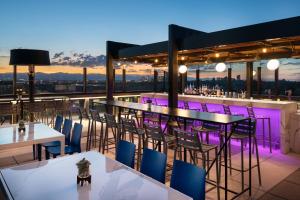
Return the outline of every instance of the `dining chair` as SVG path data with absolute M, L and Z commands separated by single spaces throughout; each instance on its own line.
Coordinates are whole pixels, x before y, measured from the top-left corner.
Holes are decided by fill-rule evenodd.
M 205 200 L 205 170 L 196 166 L 192 164 L 186 163 L 182 161 L 178 160 L 174 160 L 173 167 L 172 175 L 171 176 L 170 187 L 171 187 L 191 197 L 195 200 Z
M 82 125 L 78 123 L 75 123 L 74 126 L 72 133 L 72 135 L 70 145 L 65 146 L 65 154 L 72 154 L 76 152 L 79 153 L 81 152 L 81 141 Z M 59 155 L 60 155 L 60 144 L 59 146 L 51 147 L 46 148 L 46 150 L 51 156 L 52 154 L 54 159 L 55 158 Z
M 141 163 L 141 167 L 140 172 L 164 184 L 165 183 L 166 165 L 167 157 L 165 154 L 146 148 L 143 151 L 143 155 Z
M 54 129 L 58 131 L 59 132 L 61 132 L 61 129 L 63 121 L 63 117 L 61 115 L 57 115 L 55 121 Z
M 66 135 L 65 136 L 65 145 L 69 145 L 70 143 L 70 138 L 72 126 L 72 120 L 68 119 L 65 119 L 62 131 L 62 134 Z M 60 141 L 52 141 L 54 142 L 43 143 L 42 146 L 44 146 L 46 148 L 51 147 L 60 146 Z M 45 155 L 46 159 L 49 159 L 50 157 L 49 153 L 47 152 L 49 151 L 45 151 Z M 39 151 L 40 153 L 40 150 Z
M 136 145 L 127 141 L 123 140 L 119 140 L 117 146 L 116 151 L 116 155 L 115 159 L 120 162 L 129 167 L 134 168 L 135 154 Z

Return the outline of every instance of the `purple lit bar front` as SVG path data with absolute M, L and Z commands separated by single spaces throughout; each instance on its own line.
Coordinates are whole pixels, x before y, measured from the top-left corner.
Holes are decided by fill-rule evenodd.
M 262 108 L 258 108 L 254 107 L 254 111 L 256 115 L 262 115 L 268 117 L 270 117 L 271 125 L 271 134 L 273 146 L 278 149 L 280 146 L 280 119 L 281 113 L 279 109 Z M 144 104 L 149 99 L 151 99 L 153 104 L 159 105 L 161 106 L 165 106 L 169 105 L 167 99 L 142 97 L 141 100 Z M 230 105 L 230 108 L 232 113 L 241 114 L 245 116 L 248 116 L 247 108 L 244 106 L 234 106 Z M 209 111 L 217 111 L 220 113 L 224 113 L 223 106 L 222 104 L 212 104 L 206 103 L 207 106 Z M 262 120 L 258 120 L 256 132 L 259 140 L 258 140 L 261 145 L 261 140 L 263 127 Z M 200 109 L 201 111 L 201 106 L 200 102 L 196 102 L 190 101 L 188 103 L 190 109 Z M 267 141 L 268 135 L 268 128 L 267 121 L 265 121 L 265 140 L 268 147 L 268 139 Z M 178 107 L 180 108 L 184 108 L 184 101 L 179 100 L 178 103 Z

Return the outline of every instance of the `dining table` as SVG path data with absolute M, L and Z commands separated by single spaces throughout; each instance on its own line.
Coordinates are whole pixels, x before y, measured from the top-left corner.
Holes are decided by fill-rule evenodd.
M 64 155 L 65 143 L 65 135 L 59 132 L 54 129 L 43 123 L 37 122 L 30 122 L 25 124 L 25 130 L 19 130 L 19 124 L 12 124 L 4 125 L 0 126 L 0 151 L 1 153 L 5 152 L 10 151 L 15 148 L 33 145 L 39 145 L 43 143 L 51 142 L 56 141 L 60 141 L 61 155 Z M 33 155 L 36 155 L 35 151 Z M 34 148 L 36 150 L 38 149 Z
M 0 171 L 0 183 L 7 199 L 22 200 L 76 200 L 93 200 L 154 200 L 192 200 L 192 198 L 135 170 L 126 166 L 119 162 L 95 151 L 90 151 L 61 157 L 49 160 L 44 160 L 40 162 L 34 162 L 18 166 L 2 169 Z M 86 182 L 82 185 L 77 183 L 78 169 L 76 163 L 84 159 L 90 162 L 89 171 L 91 178 L 91 183 Z

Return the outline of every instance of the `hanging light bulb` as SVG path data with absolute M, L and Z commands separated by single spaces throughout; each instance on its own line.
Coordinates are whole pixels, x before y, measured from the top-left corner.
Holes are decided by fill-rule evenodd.
M 139 62 L 136 60 L 135 59 L 134 64 L 137 64 Z
M 187 66 L 185 65 L 180 65 L 179 68 L 179 73 L 183 74 L 187 72 Z
M 154 61 L 155 63 L 159 63 L 157 62 L 160 60 L 156 59 Z
M 226 64 L 222 62 L 223 63 L 218 63 L 215 68 L 217 72 L 224 72 L 226 69 Z
M 256 71 L 254 69 L 253 71 L 253 76 L 257 75 L 256 74 Z
M 277 70 L 280 64 L 279 60 L 275 59 L 270 59 L 272 60 L 269 60 L 267 64 L 267 68 L 272 71 L 276 70 L 276 68 Z
M 267 48 L 263 48 L 262 51 L 263 53 L 267 53 Z

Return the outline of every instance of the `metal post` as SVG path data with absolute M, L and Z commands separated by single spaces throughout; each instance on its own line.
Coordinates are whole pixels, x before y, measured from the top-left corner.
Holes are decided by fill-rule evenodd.
M 232 68 L 228 68 L 228 72 L 227 83 L 227 90 L 228 94 L 230 92 L 232 92 Z
M 116 71 L 114 67 L 113 72 L 113 79 L 114 91 L 115 93 L 115 84 L 116 86 L 115 79 L 115 71 Z
M 126 90 L 126 70 L 124 67 L 122 70 L 122 91 L 125 92 Z
M 178 46 L 175 33 L 175 25 L 169 25 L 169 30 L 168 53 L 168 64 L 169 62 L 168 69 L 168 77 L 169 85 L 168 106 L 176 108 L 178 104 Z
M 83 93 L 86 93 L 87 91 L 87 69 L 85 66 L 83 69 Z
M 29 100 L 30 104 L 33 104 L 34 103 L 34 99 L 35 85 L 35 69 L 34 65 L 30 65 L 28 68 L 29 73 L 28 73 L 29 89 Z M 30 122 L 33 122 L 34 120 L 34 114 L 31 112 L 30 111 L 29 118 Z
M 163 71 L 163 91 L 166 92 L 166 71 Z
M 276 69 L 274 75 L 275 75 L 274 79 L 275 77 L 275 93 L 276 99 L 278 97 L 279 93 L 279 69 L 280 68 Z
M 253 62 L 247 62 L 246 65 L 246 97 L 248 98 L 252 97 L 252 93 L 253 89 L 252 87 L 253 79 Z
M 158 88 L 158 71 L 156 70 L 154 70 L 154 88 L 153 88 L 155 93 L 156 92 L 159 90 L 157 90 Z
M 15 99 L 17 96 L 16 89 L 17 91 L 17 65 L 14 65 L 13 68 L 13 95 Z
M 258 67 L 257 70 L 257 96 L 260 97 L 261 93 L 261 67 Z

